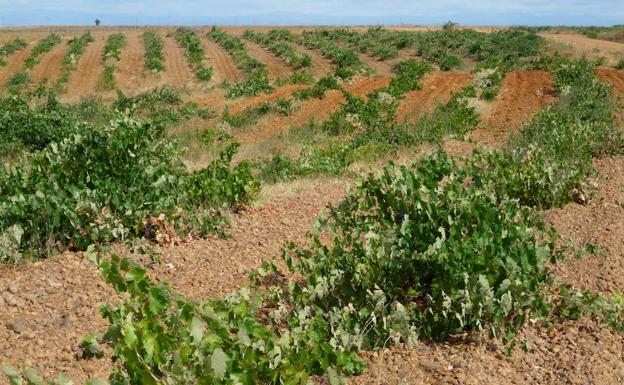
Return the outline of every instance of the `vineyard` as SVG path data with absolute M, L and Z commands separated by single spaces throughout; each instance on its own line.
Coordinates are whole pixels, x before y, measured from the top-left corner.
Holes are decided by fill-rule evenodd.
M 614 38 L 620 30 L 571 28 L 554 38 L 551 28 L 505 28 L 482 32 L 449 23 L 439 28 L 301 28 L 239 27 L 13 29 L 0 32 L 0 328 L 0 384 L 443 384 L 624 383 L 624 132 L 624 46 Z M 623 46 L 599 58 L 557 43 L 568 36 Z

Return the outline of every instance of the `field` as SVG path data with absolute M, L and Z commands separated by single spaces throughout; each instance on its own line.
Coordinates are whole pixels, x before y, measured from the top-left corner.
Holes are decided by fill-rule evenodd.
M 624 70 L 624 49 L 619 30 L 492 28 L 463 28 L 450 24 L 443 27 L 297 27 L 9 28 L 0 30 L 0 303 L 0 365 L 6 365 L 0 384 L 39 384 L 64 372 L 77 384 L 101 377 L 113 384 L 275 383 L 428 384 L 624 384 Z

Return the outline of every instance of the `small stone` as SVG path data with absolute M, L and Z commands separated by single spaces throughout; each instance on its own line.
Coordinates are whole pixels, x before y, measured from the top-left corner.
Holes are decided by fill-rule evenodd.
M 18 289 L 16 285 L 14 284 L 9 284 L 8 289 L 9 292 L 13 294 L 17 294 L 18 293 Z

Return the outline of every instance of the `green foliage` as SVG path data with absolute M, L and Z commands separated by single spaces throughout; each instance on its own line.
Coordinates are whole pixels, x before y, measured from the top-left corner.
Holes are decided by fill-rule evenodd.
M 621 152 L 624 147 L 621 130 L 611 114 L 614 107 L 610 87 L 596 79 L 594 64 L 584 59 L 562 65 L 554 73 L 556 87 L 561 93 L 559 104 L 545 109 L 536 114 L 532 120 L 524 126 L 520 136 L 513 139 L 509 151 L 493 153 L 476 159 L 481 173 L 479 183 L 492 185 L 494 191 L 519 200 L 524 205 L 546 208 L 560 206 L 573 200 L 578 200 L 589 191 L 585 181 L 586 177 L 592 169 L 592 158 Z
M 159 72 L 164 71 L 164 60 L 163 51 L 164 43 L 162 38 L 157 32 L 151 31 L 147 31 L 143 33 L 143 41 L 145 49 L 145 67 L 155 72 Z
M 292 103 L 289 99 L 279 98 L 271 102 L 265 102 L 257 106 L 248 107 L 238 114 L 232 116 L 226 106 L 221 119 L 231 127 L 238 128 L 246 127 L 256 123 L 260 117 L 270 113 L 277 113 L 286 116 L 290 115 L 292 112 Z
M 308 246 L 301 248 L 291 245 L 286 260 L 291 271 L 307 278 L 288 289 L 287 298 L 295 308 L 307 306 L 312 317 L 323 318 L 339 313 L 344 317 L 335 328 L 335 339 L 343 343 L 345 348 L 353 344 L 363 348 L 382 348 L 390 338 L 396 342 L 414 343 L 416 338 L 445 339 L 450 334 L 475 329 L 496 332 L 505 327 L 516 327 L 522 324 L 530 311 L 535 318 L 549 311 L 541 296 L 541 291 L 549 276 L 543 264 L 549 259 L 550 243 L 541 242 L 551 238 L 541 230 L 541 222 L 530 211 L 509 200 L 500 201 L 493 195 L 473 186 L 466 185 L 464 172 L 442 153 L 410 166 L 397 167 L 389 164 L 378 177 L 371 175 L 358 183 L 356 188 L 337 207 L 331 208 L 317 226 L 333 235 L 329 242 L 321 241 L 320 233 L 313 233 Z
M 113 65 L 105 65 L 104 70 L 102 76 L 102 88 L 106 90 L 114 90 L 116 87 L 116 82 L 114 76 L 115 71 L 117 66 Z
M 0 48 L 0 67 L 5 66 L 6 62 L 5 58 L 11 55 L 17 51 L 26 48 L 28 44 L 24 39 L 18 38 L 5 42 Z
M 471 58 L 478 62 L 494 57 L 501 57 L 505 60 L 514 60 L 520 57 L 531 57 L 537 54 L 542 41 L 537 35 L 515 29 L 486 33 L 482 33 L 469 29 L 447 29 L 439 31 L 418 32 L 415 36 L 417 43 L 417 53 L 427 60 L 437 65 L 443 70 L 449 70 L 462 64 L 458 56 Z
M 165 137 L 163 129 L 149 122 L 141 122 L 128 118 L 122 118 L 112 122 L 110 126 L 97 129 L 84 129 L 61 140 L 51 143 L 41 151 L 20 160 L 18 164 L 1 169 L 0 234 L 17 225 L 23 232 L 19 248 L 28 256 L 41 256 L 68 249 L 84 250 L 92 242 L 108 242 L 134 236 L 151 238 L 155 229 L 148 219 L 163 214 L 182 231 L 193 231 L 202 235 L 215 229 L 220 222 L 217 208 L 245 203 L 255 189 L 248 165 L 242 163 L 231 170 L 228 166 L 236 147 L 233 145 L 225 149 L 221 156 L 205 169 L 189 173 L 181 164 L 178 151 Z
M 268 93 L 272 92 L 274 88 L 271 85 L 267 77 L 252 77 L 245 81 L 229 86 L 227 94 L 228 98 L 235 98 L 243 96 L 254 96 L 263 93 Z
M 255 42 L 261 45 L 275 55 L 283 59 L 287 64 L 287 65 L 296 70 L 303 68 L 310 67 L 312 63 L 310 55 L 299 53 L 289 42 L 294 41 L 294 36 L 287 30 L 271 30 L 266 33 L 260 33 L 249 30 L 246 30 L 243 36 L 247 39 Z
M 303 45 L 309 48 L 319 50 L 323 56 L 331 60 L 337 67 L 337 76 L 346 79 L 365 69 L 364 65 L 359 59 L 356 52 L 332 42 L 332 38 L 331 31 L 327 30 L 318 30 L 314 31 L 304 31 L 301 37 L 301 41 Z
M 69 80 L 70 73 L 75 70 L 78 62 L 80 58 L 83 54 L 86 48 L 94 39 L 91 34 L 88 32 L 77 38 L 73 38 L 67 42 L 69 49 L 63 59 L 63 66 L 58 80 L 55 86 L 59 88 Z
M 284 155 L 280 154 L 275 155 L 271 160 L 261 165 L 260 170 L 259 178 L 264 181 L 271 183 L 290 180 L 302 177 L 325 175 L 336 176 L 342 174 L 353 161 L 354 157 L 352 145 L 343 143 L 337 143 L 322 147 L 311 145 L 302 149 L 297 159 L 292 159 Z
M 30 151 L 38 151 L 46 147 L 49 143 L 66 137 L 74 133 L 82 131 L 84 125 L 80 121 L 79 117 L 70 110 L 61 106 L 56 99 L 55 94 L 50 94 L 45 104 L 39 106 L 31 107 L 31 98 L 26 95 L 19 95 L 3 98 L 0 102 L 0 132 L 3 136 L 0 140 L 0 156 L 5 155 L 11 149 L 25 148 Z
M 299 100 L 305 100 L 309 99 L 313 97 L 318 98 L 322 98 L 327 90 L 333 89 L 337 90 L 341 88 L 339 84 L 337 78 L 330 74 L 323 77 L 316 82 L 312 87 L 299 90 L 295 91 L 293 94 L 294 97 Z
M 624 59 L 621 59 L 616 65 L 616 69 L 623 70 L 624 70 Z
M 268 72 L 264 64 L 249 56 L 245 44 L 240 38 L 231 35 L 220 29 L 213 27 L 206 35 L 211 38 L 227 51 L 233 58 L 238 67 L 246 74 L 247 78 L 244 82 L 232 85 L 228 87 L 228 98 L 234 98 L 244 96 L 254 96 L 263 93 L 271 92 L 273 89 L 268 79 Z
M 365 33 L 361 33 L 344 29 L 335 29 L 327 32 L 332 40 L 337 40 L 345 43 L 351 48 L 358 52 L 365 53 L 380 60 L 388 60 L 398 57 L 398 50 L 412 46 L 414 42 L 413 34 L 405 31 L 390 31 L 386 30 L 381 27 L 373 27 L 368 29 Z
M 104 50 L 102 53 L 102 61 L 104 62 L 110 59 L 114 59 L 115 61 L 119 61 L 121 56 L 121 51 L 127 44 L 127 40 L 126 36 L 122 33 L 116 33 L 108 36 L 105 45 Z
M 30 75 L 27 72 L 23 71 L 18 71 L 13 75 L 6 81 L 5 86 L 10 89 L 15 89 L 20 88 L 32 82 Z
M 38 41 L 36 45 L 33 49 L 30 54 L 25 60 L 23 66 L 23 70 L 28 70 L 32 69 L 35 65 L 39 63 L 40 56 L 52 50 L 55 46 L 61 42 L 61 38 L 59 34 L 55 33 L 51 33 L 46 37 Z
M 175 34 L 175 37 L 179 44 L 185 48 L 185 54 L 189 63 L 192 67 L 198 79 L 202 81 L 208 81 L 212 78 L 213 72 L 212 67 L 207 67 L 203 64 L 204 56 L 204 50 L 201 42 L 195 32 L 184 29 L 178 29 Z
M 395 75 L 387 88 L 387 92 L 396 97 L 397 97 L 409 91 L 416 90 L 421 88 L 420 81 L 425 74 L 432 70 L 432 67 L 427 63 L 413 59 L 407 59 L 396 64 L 393 68 Z

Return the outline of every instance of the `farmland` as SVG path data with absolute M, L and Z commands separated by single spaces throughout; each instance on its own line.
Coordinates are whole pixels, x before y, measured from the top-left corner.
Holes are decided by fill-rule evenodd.
M 64 372 L 78 384 L 100 377 L 113 384 L 260 383 L 445 384 L 620 383 L 624 382 L 624 140 L 622 129 L 624 118 L 624 46 L 604 30 L 530 30 L 518 28 L 463 28 L 449 24 L 439 28 L 385 27 L 330 28 L 294 27 L 12 28 L 0 32 L 0 271 L 0 365 L 7 365 L 0 383 L 42 383 L 37 376 L 52 380 Z

